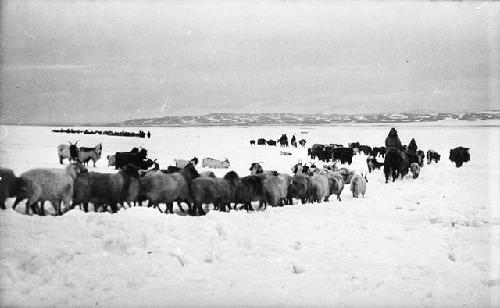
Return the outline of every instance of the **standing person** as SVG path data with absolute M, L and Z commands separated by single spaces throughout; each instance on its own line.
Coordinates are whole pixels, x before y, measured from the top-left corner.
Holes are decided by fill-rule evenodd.
M 151 134 L 149 130 L 148 131 L 147 135 L 148 139 L 151 137 Z

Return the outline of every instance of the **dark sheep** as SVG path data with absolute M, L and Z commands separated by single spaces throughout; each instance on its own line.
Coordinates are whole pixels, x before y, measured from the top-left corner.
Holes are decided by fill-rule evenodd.
M 73 207 L 77 205 L 83 205 L 84 211 L 88 213 L 88 202 L 92 203 L 96 212 L 99 206 L 103 206 L 104 210 L 109 206 L 112 212 L 117 213 L 119 204 L 123 206 L 125 202 L 129 203 L 138 201 L 139 193 L 139 176 L 138 169 L 132 165 L 127 165 L 116 174 L 92 172 L 79 174 L 74 182 Z
M 192 215 L 206 215 L 201 205 L 213 203 L 214 208 L 218 208 L 222 211 L 226 211 L 226 206 L 230 207 L 230 203 L 235 199 L 236 189 L 239 176 L 233 171 L 226 174 L 223 178 L 199 177 L 192 180 L 191 185 L 191 190 L 193 198 L 193 206 Z
M 263 182 L 266 176 L 251 175 L 242 178 L 237 182 L 236 187 L 234 203 L 239 204 L 243 204 L 246 210 L 253 210 L 251 202 L 257 201 L 265 203 L 266 199 Z
M 191 214 L 192 212 L 192 208 L 191 206 L 193 202 L 190 185 L 193 179 L 199 177 L 199 174 L 191 163 L 189 164 L 180 171 L 181 172 L 168 174 L 160 171 L 155 171 L 149 172 L 141 178 L 140 183 L 141 199 L 149 200 L 149 204 L 157 206 L 161 203 L 166 203 L 166 209 L 165 213 L 173 213 L 173 202 L 181 200 L 187 203 Z
M 309 176 L 301 174 L 297 174 L 292 177 L 291 183 L 289 187 L 289 195 L 291 198 L 300 199 L 304 205 L 309 200 L 312 194 L 311 180 Z
M 6 209 L 5 204 L 6 198 L 13 198 L 18 196 L 19 192 L 19 188 L 25 185 L 23 179 L 15 176 L 14 172 L 10 169 L 0 167 L 0 209 Z

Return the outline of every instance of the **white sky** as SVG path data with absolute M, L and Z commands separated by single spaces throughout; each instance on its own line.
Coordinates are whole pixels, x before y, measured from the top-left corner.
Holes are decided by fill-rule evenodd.
M 134 118 L 160 117 L 170 115 L 195 115 L 218 112 L 359 113 L 405 111 L 473 111 L 500 108 L 500 2 L 391 2 L 269 1 L 189 1 L 1 1 L 1 19 L 0 122 L 114 122 Z

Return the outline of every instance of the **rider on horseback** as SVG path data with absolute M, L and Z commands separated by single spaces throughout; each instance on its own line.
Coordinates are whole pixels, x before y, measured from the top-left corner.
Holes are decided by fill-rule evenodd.
M 395 151 L 400 154 L 401 157 L 403 157 L 402 146 L 401 142 L 398 136 L 397 132 L 395 128 L 391 128 L 391 129 L 385 141 L 386 150 L 387 154 L 389 151 Z

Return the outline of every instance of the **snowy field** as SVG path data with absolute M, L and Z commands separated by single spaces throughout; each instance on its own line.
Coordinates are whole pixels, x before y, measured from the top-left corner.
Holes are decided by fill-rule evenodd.
M 363 199 L 353 199 L 347 186 L 340 202 L 286 206 L 248 213 L 244 210 L 225 213 L 211 211 L 204 217 L 162 214 L 153 209 L 136 207 L 116 213 L 85 213 L 76 209 L 60 217 L 25 216 L 22 204 L 14 212 L 11 208 L 12 199 L 8 200 L 8 209 L 0 213 L 0 306 L 53 306 L 64 307 L 85 306 L 129 307 L 140 306 L 325 306 L 434 307 L 453 306 L 488 307 L 500 305 L 500 232 L 499 189 L 500 170 L 499 123 L 488 121 L 472 123 L 462 121 L 458 123 L 375 125 L 351 125 L 320 127 L 230 127 L 151 128 L 152 139 L 52 133 L 49 127 L 4 126 L 0 128 L 0 165 L 14 170 L 17 175 L 34 167 L 59 168 L 56 145 L 79 140 L 79 146 L 93 146 L 99 142 L 103 142 L 103 157 L 91 171 L 116 172 L 107 166 L 106 155 L 140 146 L 148 149 L 150 158 L 157 158 L 162 168 L 166 168 L 174 158 L 208 157 L 229 159 L 231 166 L 240 176 L 249 175 L 250 162 L 262 162 L 263 167 L 287 173 L 298 160 L 309 161 L 306 148 L 288 149 L 294 155 L 281 157 L 279 147 L 251 146 L 248 140 L 263 137 L 277 139 L 283 133 L 307 140 L 307 147 L 315 143 L 343 143 L 355 141 L 373 146 L 381 146 L 391 126 L 395 126 L 404 145 L 414 137 L 420 150 L 436 149 L 443 157 L 439 163 L 424 166 L 417 181 L 409 178 L 385 185 L 381 169 L 368 175 L 367 196 Z M 471 161 L 458 170 L 448 159 L 449 149 L 460 145 L 470 147 Z M 366 170 L 365 155 L 357 155 L 349 169 Z M 219 177 L 229 170 L 216 170 Z

